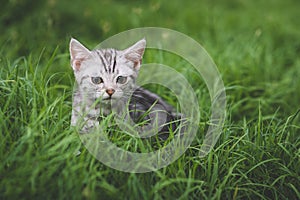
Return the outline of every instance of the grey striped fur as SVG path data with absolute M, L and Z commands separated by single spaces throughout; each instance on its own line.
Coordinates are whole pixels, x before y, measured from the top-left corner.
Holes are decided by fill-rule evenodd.
M 131 121 L 137 123 L 141 120 L 153 120 L 153 115 L 144 113 L 152 109 L 159 108 L 158 117 L 164 125 L 159 129 L 159 133 L 168 133 L 171 127 L 173 131 L 177 128 L 175 124 L 170 125 L 171 121 L 178 120 L 178 116 L 173 114 L 173 108 L 165 102 L 157 95 L 139 87 L 135 84 L 144 51 L 146 47 L 146 40 L 142 39 L 125 50 L 107 49 L 103 49 L 89 50 L 76 40 L 71 38 L 70 45 L 71 66 L 72 66 L 77 84 L 73 97 L 73 106 L 71 122 L 71 126 L 78 126 L 79 121 L 83 119 L 84 123 L 81 129 L 82 132 L 86 133 L 99 124 L 98 120 L 100 115 L 107 116 L 114 110 L 118 111 L 123 110 L 126 105 L 129 110 Z M 98 82 L 94 83 L 96 79 Z

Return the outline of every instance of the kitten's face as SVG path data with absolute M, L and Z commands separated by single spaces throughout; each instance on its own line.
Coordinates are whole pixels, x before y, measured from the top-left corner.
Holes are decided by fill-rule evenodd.
M 146 43 L 144 39 L 138 42 L 132 46 L 122 51 L 111 49 L 103 49 L 90 51 L 73 38 L 70 43 L 71 64 L 73 68 L 76 80 L 79 86 L 79 89 L 86 95 L 88 99 L 95 100 L 99 98 L 101 99 L 101 103 L 106 103 L 123 98 L 127 98 L 135 84 L 135 80 L 138 74 L 138 70 L 139 70 Z

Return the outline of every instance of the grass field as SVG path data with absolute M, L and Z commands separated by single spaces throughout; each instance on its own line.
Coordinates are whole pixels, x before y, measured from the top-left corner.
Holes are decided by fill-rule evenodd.
M 3 2 L 0 9 L 0 131 L 0 199 L 300 199 L 300 28 L 300 1 L 284 0 L 248 1 L 244 0 L 160 1 L 107 0 L 101 1 L 62 1 L 50 0 L 33 2 L 28 0 Z M 158 26 L 173 29 L 189 35 L 203 45 L 216 63 L 224 81 L 227 97 L 227 115 L 222 134 L 213 150 L 204 159 L 198 156 L 204 133 L 208 125 L 210 106 L 209 96 L 205 84 L 197 82 L 197 78 L 190 78 L 192 87 L 201 93 L 199 100 L 202 112 L 199 133 L 191 146 L 180 158 L 170 165 L 157 171 L 139 174 L 121 172 L 107 167 L 96 159 L 86 150 L 77 133 L 70 129 L 71 106 L 74 78 L 69 62 L 68 43 L 72 35 L 92 48 L 105 39 L 120 32 L 134 27 Z M 167 57 L 159 58 L 154 55 L 154 59 L 163 59 L 177 67 L 184 67 Z M 74 155 L 78 150 L 82 151 L 79 157 Z M 166 97 L 162 89 L 159 94 Z M 181 71 L 185 75 L 190 72 Z

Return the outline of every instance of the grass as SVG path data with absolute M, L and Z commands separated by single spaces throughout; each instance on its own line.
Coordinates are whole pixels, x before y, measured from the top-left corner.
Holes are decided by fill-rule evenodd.
M 157 1 L 117 1 L 107 0 L 100 3 L 92 1 L 75 1 L 71 5 L 65 1 L 46 1 L 33 4 L 29 1 L 10 1 L 3 4 L 0 9 L 2 14 L 0 20 L 0 131 L 0 199 L 197 199 L 300 199 L 300 132 L 299 101 L 300 81 L 299 2 L 291 0 L 283 1 L 277 0 L 260 2 L 235 0 L 229 1 L 197 1 L 186 0 L 183 5 L 180 1 L 165 2 Z M 206 130 L 210 112 L 209 94 L 201 79 L 182 66 L 182 62 L 167 56 L 163 57 L 148 53 L 148 60 L 163 60 L 178 69 L 189 78 L 191 84 L 198 94 L 202 112 L 199 133 L 191 146 L 180 158 L 170 165 L 157 171 L 141 174 L 131 174 L 109 168 L 96 159 L 86 150 L 77 133 L 69 129 L 74 78 L 70 67 L 67 45 L 71 36 L 76 37 L 91 48 L 109 36 L 128 29 L 142 26 L 161 26 L 174 29 L 189 35 L 201 43 L 213 58 L 219 69 L 226 87 L 227 99 L 227 115 L 222 134 L 214 149 L 204 158 L 198 157 L 203 137 L 202 133 Z M 162 96 L 168 97 L 160 87 L 156 91 Z M 170 103 L 176 105 L 174 98 L 169 98 Z M 73 156 L 79 150 L 83 151 L 79 156 Z

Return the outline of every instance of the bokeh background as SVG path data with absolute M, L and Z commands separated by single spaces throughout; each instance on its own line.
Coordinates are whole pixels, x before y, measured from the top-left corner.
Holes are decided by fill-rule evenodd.
M 300 0 L 269 0 L 261 1 L 239 0 L 174 0 L 170 1 L 154 0 L 75 0 L 71 1 L 61 0 L 34 1 L 30 0 L 1 0 L 0 13 L 0 146 L 0 199 L 39 199 L 43 198 L 76 199 L 244 199 L 300 199 L 300 150 L 299 104 L 300 100 Z M 88 47 L 93 48 L 102 41 L 115 34 L 137 27 L 163 27 L 179 31 L 195 39 L 205 48 L 217 65 L 226 87 L 228 108 L 223 133 L 215 148 L 207 158 L 200 159 L 196 156 L 203 136 L 199 136 L 184 156 L 170 166 L 155 172 L 144 174 L 130 174 L 116 171 L 101 164 L 84 149 L 76 133 L 69 130 L 72 94 L 74 79 L 69 63 L 68 45 L 71 37 L 75 37 Z M 209 98 L 205 85 L 196 78 L 189 76 L 193 86 L 201 96 Z M 200 109 L 205 114 L 199 127 L 200 134 L 206 130 L 209 117 L 209 106 Z M 79 150 L 83 151 L 79 157 L 74 156 L 74 152 Z M 176 60 L 165 58 L 176 66 Z M 202 106 L 206 101 L 199 97 Z M 168 97 L 162 92 L 158 92 L 162 97 Z M 184 68 L 180 62 L 179 67 Z

